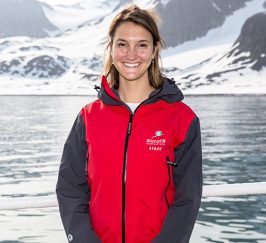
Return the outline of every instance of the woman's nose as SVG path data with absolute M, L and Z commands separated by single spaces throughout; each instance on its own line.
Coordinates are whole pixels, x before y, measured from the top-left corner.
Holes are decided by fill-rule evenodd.
M 127 53 L 127 58 L 130 59 L 135 59 L 136 55 L 136 51 L 134 47 L 129 47 Z

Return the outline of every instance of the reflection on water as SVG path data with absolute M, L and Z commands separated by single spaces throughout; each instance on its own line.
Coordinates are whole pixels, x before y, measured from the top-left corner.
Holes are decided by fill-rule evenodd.
M 0 97 L 1 106 L 0 125 L 0 197 L 9 197 L 45 195 L 54 194 L 55 185 L 59 163 L 64 142 L 74 120 L 81 107 L 94 98 L 82 97 L 27 96 L 15 97 Z M 188 96 L 185 101 L 191 105 L 200 118 L 202 131 L 204 166 L 204 184 L 234 183 L 245 182 L 266 181 L 266 96 Z M 207 198 L 203 200 L 197 223 L 192 236 L 191 242 L 195 243 L 210 242 L 255 242 L 259 243 L 266 242 L 266 195 L 247 196 L 224 198 Z M 0 211 L 0 243 L 16 243 L 33 242 L 37 243 L 60 242 L 66 242 L 57 209 L 29 209 L 31 210 Z

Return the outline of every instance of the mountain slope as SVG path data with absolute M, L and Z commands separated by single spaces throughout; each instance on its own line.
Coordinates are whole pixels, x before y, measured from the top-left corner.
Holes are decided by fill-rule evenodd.
M 49 36 L 47 31 L 58 31 L 58 29 L 55 25 L 50 22 L 44 13 L 42 6 L 38 1 L 30 0 L 0 0 L 0 38 L 15 36 L 25 36 L 32 37 L 41 38 Z
M 244 24 L 240 34 L 235 43 L 234 46 L 227 56 L 229 58 L 234 56 L 234 60 L 232 64 L 237 64 L 245 62 L 246 63 L 252 63 L 251 69 L 258 71 L 262 70 L 263 67 L 266 67 L 266 12 L 262 12 L 255 15 L 249 18 Z M 247 55 L 243 55 L 244 52 Z
M 251 0 L 222 0 L 224 1 L 216 0 L 208 0 L 210 1 L 202 0 L 180 0 L 178 1 L 169 1 L 166 5 L 162 5 L 159 1 L 157 8 L 161 15 L 162 21 L 163 19 L 161 30 L 167 46 L 176 46 L 181 44 L 187 41 L 194 40 L 199 37 L 205 36 L 209 30 L 220 26 L 223 24 L 227 16 L 231 15 L 235 11 L 244 7 L 246 2 L 248 2 Z
M 96 81 L 98 81 L 101 70 L 107 30 L 112 18 L 119 10 L 119 2 L 114 0 L 110 1 L 70 0 L 66 3 L 62 0 L 43 0 L 44 12 L 52 22 L 59 26 L 63 32 L 55 37 L 42 38 L 16 37 L 0 39 L 0 94 L 95 94 L 93 87 Z M 261 26 L 256 33 L 250 30 L 248 35 L 239 34 L 246 18 L 263 11 L 263 4 L 265 0 L 251 0 L 242 2 L 231 0 L 237 4 L 230 8 L 230 1 L 226 0 L 227 8 L 221 3 L 215 7 L 220 9 L 224 8 L 222 17 L 233 12 L 225 20 L 221 26 L 207 31 L 206 35 L 168 49 L 164 51 L 163 60 L 164 71 L 168 77 L 174 77 L 185 93 L 216 93 L 239 92 L 239 84 L 241 84 L 241 92 L 252 93 L 263 92 L 259 87 L 264 85 L 265 81 L 262 77 L 264 72 L 263 53 L 259 50 L 254 57 L 261 63 L 261 68 L 252 68 L 256 60 L 242 59 L 247 57 L 247 50 L 256 48 L 257 42 L 251 42 L 253 36 L 259 35 L 263 39 L 261 32 L 266 33 L 260 20 L 252 21 L 251 25 Z M 141 6 L 155 6 L 167 9 L 172 4 L 182 4 L 187 8 L 198 0 L 186 0 L 191 3 L 187 6 L 183 0 L 144 0 L 146 1 L 136 0 L 137 3 L 141 1 Z M 167 18 L 173 18 L 171 25 L 173 29 L 177 25 L 178 16 L 171 14 Z M 210 0 L 204 6 L 214 7 L 214 0 Z M 194 37 L 192 31 L 188 38 L 194 38 L 199 32 L 195 33 Z M 65 4 L 58 5 L 54 2 L 60 1 Z M 201 29 L 206 31 L 206 25 Z M 261 44 L 261 50 L 266 48 Z M 54 3 L 49 7 L 48 2 Z M 121 0 L 121 4 L 128 1 Z M 237 42 L 241 44 L 239 50 Z M 183 30 L 187 31 L 193 27 Z M 192 11 L 188 9 L 184 12 Z M 247 46 L 247 42 L 251 44 Z
M 195 92 L 208 93 L 236 93 L 240 92 L 249 93 L 265 93 L 266 89 L 266 82 L 265 78 L 266 74 L 266 12 L 255 14 L 255 15 L 247 19 L 243 26 L 240 34 L 233 45 L 222 52 L 215 55 L 192 67 L 187 68 L 174 75 L 183 89 L 194 89 Z

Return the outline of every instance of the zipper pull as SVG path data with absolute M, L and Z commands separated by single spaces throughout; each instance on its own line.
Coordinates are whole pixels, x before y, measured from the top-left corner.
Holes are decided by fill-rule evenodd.
M 177 167 L 177 162 L 173 161 L 170 160 L 168 156 L 167 155 L 166 160 L 167 164 L 175 167 L 176 165 Z
M 128 125 L 128 127 L 127 131 L 128 135 L 130 135 L 132 126 L 132 122 L 133 116 L 131 113 Z
M 127 131 L 130 136 L 131 131 L 132 123 L 131 121 L 128 125 L 128 131 Z

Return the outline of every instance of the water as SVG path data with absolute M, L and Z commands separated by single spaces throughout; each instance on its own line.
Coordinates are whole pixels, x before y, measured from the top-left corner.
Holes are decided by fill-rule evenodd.
M 59 163 L 64 142 L 75 118 L 81 107 L 95 97 L 31 96 L 1 96 L 0 101 L 1 106 L 0 125 L 0 197 L 9 197 L 50 195 L 54 194 Z M 204 184 L 236 183 L 266 181 L 266 96 L 187 96 L 186 101 L 197 113 L 201 120 L 204 164 Z M 254 242 L 259 243 L 266 242 L 266 195 L 257 196 L 226 197 L 203 199 L 201 208 L 191 240 L 192 243 L 214 242 L 218 243 L 235 242 Z M 57 208 L 46 209 L 8 210 L 0 212 L 0 243 L 33 243 L 67 242 L 63 230 Z

